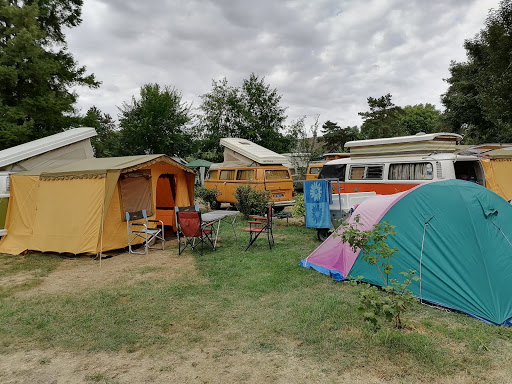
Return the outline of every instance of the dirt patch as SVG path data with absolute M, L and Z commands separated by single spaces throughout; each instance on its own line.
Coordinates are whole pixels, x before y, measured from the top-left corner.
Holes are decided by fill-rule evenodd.
M 99 261 L 86 256 L 82 256 L 63 260 L 57 269 L 52 272 L 46 277 L 42 278 L 42 282 L 32 289 L 21 291 L 16 294 L 20 297 L 30 297 L 45 294 L 65 294 L 106 287 L 121 283 L 126 284 L 132 284 L 142 280 L 171 279 L 184 273 L 190 273 L 195 271 L 195 262 L 194 255 L 190 252 L 186 252 L 179 256 L 177 250 L 177 240 L 166 242 L 167 250 L 150 250 L 149 256 L 124 253 Z M 33 274 L 29 274 L 33 279 Z
M 37 271 L 27 271 L 25 272 L 18 272 L 20 273 L 10 275 L 0 278 L 0 288 L 10 288 L 18 286 L 34 280 Z
M 327 368 L 319 363 L 302 359 L 292 354 L 262 353 L 245 354 L 239 351 L 219 350 L 212 347 L 180 354 L 171 354 L 155 357 L 138 354 L 118 353 L 98 353 L 94 354 L 47 351 L 38 351 L 20 352 L 2 356 L 0 363 L 0 382 L 5 383 L 91 383 L 95 382 L 106 383 L 278 383 L 337 383 L 342 382 L 361 383 L 404 382 L 403 377 L 399 380 L 384 380 L 367 371 L 362 370 L 341 372 L 337 372 L 336 367 Z

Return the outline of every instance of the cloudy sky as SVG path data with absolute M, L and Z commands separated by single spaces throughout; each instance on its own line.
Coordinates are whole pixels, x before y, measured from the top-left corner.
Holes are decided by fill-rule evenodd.
M 282 94 L 281 104 L 286 107 L 289 122 L 303 115 L 307 116 L 309 125 L 318 114 L 320 123 L 331 120 L 342 126 L 362 124 L 358 112 L 367 110 L 367 98 L 392 93 L 394 103 L 401 106 L 430 103 L 441 109 L 440 96 L 448 88 L 443 79 L 449 76 L 448 68 L 451 60 L 465 61 L 463 41 L 474 36 L 482 28 L 489 9 L 498 7 L 499 0 L 260 0 L 256 1 L 244 0 L 84 0 L 83 24 L 67 32 L 69 48 L 80 65 L 84 65 L 103 83 L 99 89 L 78 88 L 79 99 L 78 106 L 84 114 L 92 104 L 117 119 L 119 106 L 137 96 L 142 85 L 152 83 L 174 87 L 181 92 L 184 100 L 197 108 L 200 104 L 199 96 L 210 91 L 213 79 L 227 78 L 230 85 L 237 86 L 253 72 Z

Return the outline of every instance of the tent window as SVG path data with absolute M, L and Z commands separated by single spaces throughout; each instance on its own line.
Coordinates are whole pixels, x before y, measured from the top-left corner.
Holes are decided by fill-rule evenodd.
M 254 170 L 238 170 L 236 179 L 239 180 L 254 180 Z
M 153 215 L 152 198 L 152 188 L 150 171 L 142 170 L 137 171 L 124 174 L 121 174 L 119 181 L 120 197 L 123 211 L 122 214 L 125 222 L 124 212 L 134 212 L 142 210 L 146 210 L 148 216 Z
M 433 180 L 433 167 L 431 163 L 426 162 L 424 163 L 413 163 L 391 164 L 389 170 L 389 180 Z
M 234 179 L 235 171 L 233 170 L 222 170 L 220 173 L 220 180 L 232 180 Z

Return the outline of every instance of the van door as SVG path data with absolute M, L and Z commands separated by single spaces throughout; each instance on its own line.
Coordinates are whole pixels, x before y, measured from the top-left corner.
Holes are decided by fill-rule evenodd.
M 481 162 L 477 159 L 473 160 L 458 160 L 454 162 L 455 178 L 458 179 L 465 180 L 477 183 L 480 185 L 485 186 L 485 176 L 483 168 Z
M 236 171 L 233 169 L 220 169 L 219 176 L 219 182 L 217 188 L 219 192 L 217 199 L 220 202 L 235 203 L 234 193 L 236 188 L 235 183 L 235 175 Z

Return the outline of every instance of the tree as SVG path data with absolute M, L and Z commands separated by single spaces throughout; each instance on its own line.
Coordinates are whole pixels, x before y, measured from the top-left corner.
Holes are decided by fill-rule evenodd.
M 292 145 L 291 137 L 284 135 L 284 123 L 286 119 L 285 108 L 280 105 L 281 98 L 276 89 L 271 89 L 269 85 L 265 83 L 264 78 L 259 78 L 255 74 L 251 74 L 248 79 L 243 80 L 242 87 L 233 87 L 229 85 L 227 79 L 212 82 L 212 91 L 201 96 L 202 102 L 200 108 L 199 124 L 196 128 L 198 136 L 202 139 L 202 146 L 201 150 L 203 157 L 219 162 L 222 158 L 222 150 L 219 145 L 219 139 L 223 137 L 240 137 L 254 142 L 277 152 L 286 152 Z
M 468 61 L 461 63 L 452 62 L 450 68 L 450 78 L 446 80 L 450 86 L 447 91 L 442 97 L 442 102 L 446 109 L 447 120 L 457 132 L 466 133 L 469 139 L 474 142 L 495 142 L 512 141 L 512 84 L 512 68 L 510 64 L 512 52 L 512 0 L 502 0 L 498 9 L 490 10 L 483 29 L 472 39 L 467 39 L 464 44 Z
M 305 179 L 309 163 L 320 156 L 322 153 L 322 148 L 318 139 L 318 124 L 319 116 L 316 116 L 315 120 L 311 126 L 307 130 L 305 123 L 306 115 L 291 123 L 288 136 L 293 144 L 293 149 L 291 149 L 291 153 L 293 154 L 291 162 L 299 179 Z
M 192 143 L 192 136 L 187 130 L 186 124 L 191 120 L 190 113 L 190 106 L 182 101 L 182 94 L 175 89 L 167 86 L 162 88 L 157 84 L 147 84 L 141 87 L 139 100 L 133 97 L 131 103 L 124 102 L 120 110 L 119 122 L 120 120 L 119 145 L 116 151 L 116 155 L 161 154 L 174 155 L 185 157 L 191 153 Z
M 77 95 L 69 90 L 71 86 L 82 85 L 93 87 L 99 86 L 93 75 L 85 75 L 86 67 L 79 67 L 72 55 L 68 52 L 62 28 L 77 26 L 80 22 L 82 0 L 42 0 L 36 1 L 0 0 L 0 149 L 20 144 L 24 142 L 59 132 L 76 124 L 77 120 L 73 106 L 76 101 Z
M 94 151 L 95 157 L 101 158 L 102 157 L 112 157 L 116 151 L 116 142 L 118 134 L 116 130 L 117 126 L 115 122 L 109 114 L 103 114 L 97 107 L 93 106 L 87 112 L 81 121 L 81 125 L 95 128 L 98 135 L 90 139 Z
M 436 109 L 434 105 L 428 103 L 426 104 L 419 104 L 412 106 L 405 106 L 398 122 L 401 129 L 408 135 L 414 135 L 420 132 L 428 133 L 441 132 L 449 128 L 445 127 L 442 113 Z
M 391 101 L 392 96 L 390 93 L 378 98 L 369 97 L 367 99 L 370 110 L 369 112 L 360 112 L 358 113 L 364 121 L 361 127 L 361 134 L 362 138 L 368 139 L 401 136 L 406 134 L 406 132 L 399 124 L 399 120 L 403 112 L 402 108 L 394 105 Z
M 339 152 L 343 152 L 345 143 L 349 141 L 356 140 L 359 138 L 359 130 L 357 126 L 342 128 L 336 123 L 329 121 L 327 121 L 323 124 L 322 129 L 323 136 L 322 138 L 324 151 L 334 153 Z

